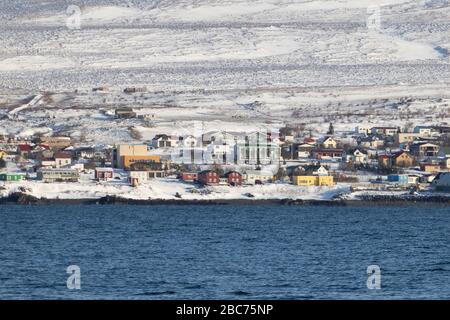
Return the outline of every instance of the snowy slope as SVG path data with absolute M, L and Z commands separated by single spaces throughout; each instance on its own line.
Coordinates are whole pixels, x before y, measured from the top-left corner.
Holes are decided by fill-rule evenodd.
M 449 22 L 450 12 L 448 1 L 367 0 L 361 1 L 340 0 L 294 1 L 289 0 L 243 1 L 184 0 L 180 1 L 70 1 L 81 8 L 81 30 L 69 30 L 66 26 L 68 2 L 61 0 L 51 2 L 18 0 L 13 5 L 2 2 L 0 8 L 2 13 L 10 16 L 0 37 L 5 45 L 0 48 L 0 71 L 5 72 L 0 85 L 8 87 L 24 87 L 35 86 L 40 88 L 93 86 L 97 81 L 111 85 L 134 81 L 160 87 L 152 76 L 171 73 L 169 82 L 183 77 L 177 85 L 190 88 L 209 87 L 223 87 L 222 82 L 233 81 L 232 85 L 240 87 L 259 86 L 265 82 L 271 85 L 291 85 L 304 79 L 303 84 L 320 76 L 323 85 L 329 85 L 330 77 L 339 71 L 339 66 L 352 65 L 351 74 L 356 84 L 361 79 L 364 83 L 383 84 L 401 81 L 417 83 L 416 75 L 400 64 L 426 62 L 429 73 L 434 73 L 433 67 L 448 75 Z M 381 29 L 376 31 L 367 29 L 368 7 L 380 3 L 384 4 L 380 9 Z M 373 76 L 374 63 L 380 69 L 385 79 Z M 392 63 L 399 63 L 400 70 L 390 71 Z M 208 82 L 207 76 L 218 79 L 218 84 Z M 286 72 L 285 68 L 299 73 L 298 77 Z M 54 77 L 55 68 L 59 70 L 61 77 Z M 40 80 L 33 71 L 51 71 L 39 74 Z M 135 69 L 148 68 L 143 75 Z M 266 75 L 263 70 L 272 70 L 274 74 Z M 305 68 L 313 68 L 314 72 L 305 72 Z M 424 78 L 426 82 L 437 80 Z
M 0 2 L 0 116 L 21 105 L 23 99 L 45 91 L 47 98 L 40 107 L 20 112 L 16 119 L 0 118 L 0 132 L 25 134 L 38 131 L 70 133 L 73 137 L 87 136 L 88 142 L 110 143 L 137 140 L 129 132 L 133 130 L 147 139 L 156 133 L 191 128 L 193 123 L 200 122 L 207 128 L 242 129 L 251 123 L 253 128 L 278 128 L 288 121 L 308 122 L 314 131 L 319 131 L 335 116 L 337 129 L 349 130 L 362 121 L 366 123 L 382 123 L 402 126 L 407 122 L 422 125 L 426 116 L 435 124 L 450 122 L 448 108 L 450 77 L 450 2 L 445 0 L 273 0 L 175 0 L 171 1 L 117 0 L 17 0 Z M 104 115 L 120 105 L 134 107 L 139 114 L 157 116 L 152 124 L 141 121 L 113 121 Z M 81 8 L 81 30 L 68 30 L 66 10 L 70 4 Z M 371 6 L 379 5 L 381 27 L 369 30 L 367 23 L 372 11 Z M 121 95 L 125 86 L 146 86 L 149 92 L 139 95 Z M 390 107 L 404 97 L 412 98 L 413 105 L 401 110 Z M 242 109 L 238 104 L 261 101 L 261 108 L 251 111 Z M 108 88 L 106 92 L 92 93 L 92 88 L 101 86 Z M 381 99 L 390 102 L 383 105 Z

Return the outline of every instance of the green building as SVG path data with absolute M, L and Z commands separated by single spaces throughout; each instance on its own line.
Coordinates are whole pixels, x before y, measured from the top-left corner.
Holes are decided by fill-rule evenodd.
M 0 181 L 20 181 L 25 180 L 26 176 L 25 174 L 21 173 L 0 173 Z

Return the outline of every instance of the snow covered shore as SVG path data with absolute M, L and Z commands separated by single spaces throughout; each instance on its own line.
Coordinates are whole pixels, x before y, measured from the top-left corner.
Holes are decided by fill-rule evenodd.
M 349 185 L 341 185 L 333 187 L 302 187 L 286 184 L 277 184 L 233 187 L 225 186 L 218 186 L 200 187 L 196 185 L 181 182 L 175 179 L 165 178 L 167 179 L 157 179 L 137 187 L 133 187 L 122 181 L 99 182 L 82 180 L 78 183 L 45 183 L 38 181 L 25 181 L 14 183 L 0 183 L 0 198 L 6 198 L 10 195 L 17 192 L 31 196 L 38 199 L 100 199 L 104 197 L 117 197 L 134 200 L 149 200 L 153 199 L 168 200 L 236 200 L 250 199 L 255 200 L 278 200 L 282 199 L 301 200 L 330 200 L 338 195 L 349 191 Z
M 342 184 L 332 187 L 301 187 L 284 183 L 252 186 L 231 187 L 227 186 L 213 186 L 205 187 L 181 182 L 175 179 L 166 178 L 155 180 L 137 187 L 131 187 L 123 181 L 103 183 L 93 181 L 76 183 L 53 183 L 49 184 L 36 181 L 26 181 L 15 183 L 0 183 L 0 203 L 39 204 L 61 203 L 68 204 L 330 204 L 334 205 L 365 204 L 381 205 L 396 204 L 404 205 L 421 203 L 426 204 L 450 205 L 450 193 L 427 192 L 412 194 L 405 191 L 361 191 L 351 192 L 349 184 Z

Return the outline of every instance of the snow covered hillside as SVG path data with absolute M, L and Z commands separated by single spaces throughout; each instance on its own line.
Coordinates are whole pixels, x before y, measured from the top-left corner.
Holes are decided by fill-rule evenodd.
M 230 0 L 226 1 L 211 0 L 145 1 L 129 0 L 45 1 L 19 0 L 12 2 L 1 1 L 0 10 L 6 23 L 2 24 L 0 56 L 1 87 L 37 88 L 47 90 L 133 83 L 145 84 L 156 90 L 229 89 L 241 89 L 257 87 L 370 85 L 404 83 L 448 83 L 450 73 L 448 51 L 450 47 L 450 6 L 448 1 L 369 0 L 359 1 L 344 0 L 312 1 L 273 0 L 257 1 Z M 66 10 L 69 5 L 78 5 L 80 10 L 80 30 L 71 30 L 66 25 L 68 17 Z M 366 27 L 372 15 L 371 6 L 381 4 L 379 11 L 380 28 L 376 29 Z
M 190 127 L 193 121 L 207 121 L 210 127 L 232 129 L 247 127 L 250 120 L 256 126 L 277 128 L 287 121 L 299 119 L 317 129 L 329 119 L 330 112 L 350 115 L 340 120 L 337 129 L 348 130 L 360 122 L 404 124 L 402 114 L 392 106 L 405 97 L 412 103 L 401 112 L 411 114 L 407 120 L 418 124 L 429 116 L 433 122 L 447 122 L 450 76 L 450 2 L 445 0 L 232 0 L 147 0 L 17 0 L 0 1 L 0 130 L 6 133 L 18 133 L 34 131 L 67 131 L 76 136 L 82 132 L 96 141 L 107 143 L 136 139 L 136 134 L 147 137 L 160 131 L 167 132 L 179 127 Z M 126 121 L 111 126 L 106 114 L 118 106 L 132 106 L 141 114 L 156 115 L 156 121 L 151 125 L 138 121 Z M 21 111 L 14 119 L 3 117 L 9 110 L 19 107 L 37 94 L 45 94 L 39 106 Z M 148 93 L 131 96 L 121 94 L 125 86 L 146 86 Z M 75 11 L 66 12 L 71 4 L 80 8 L 80 28 L 71 28 Z M 261 102 L 260 107 L 250 111 L 240 106 L 255 101 Z M 104 92 L 92 94 L 93 87 L 108 88 Z

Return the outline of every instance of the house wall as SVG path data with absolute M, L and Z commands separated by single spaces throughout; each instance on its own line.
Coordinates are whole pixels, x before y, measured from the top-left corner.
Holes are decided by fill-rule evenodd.
M 334 184 L 334 180 L 333 176 L 294 176 L 293 180 L 295 185 L 302 186 L 333 186 Z
M 246 183 L 251 184 L 255 184 L 257 180 L 261 181 L 263 183 L 267 182 L 273 179 L 273 175 L 263 174 L 248 173 L 245 175 L 245 179 Z
M 219 182 L 219 177 L 217 173 L 213 172 L 208 172 L 206 173 L 200 173 L 198 176 L 198 181 L 203 184 L 206 185 L 218 184 Z
M 148 150 L 147 145 L 136 145 L 122 144 L 124 145 L 119 145 L 116 150 L 115 160 L 114 158 L 115 163 L 114 164 L 116 167 L 123 168 L 123 157 L 126 156 L 147 156 L 148 154 Z
M 238 173 L 234 172 L 229 174 L 228 173 L 227 179 L 228 177 L 228 184 L 241 185 L 242 183 L 242 175 Z
M 123 156 L 122 159 L 122 168 L 128 170 L 133 163 L 142 162 L 147 162 L 153 161 L 159 163 L 161 162 L 161 157 L 159 156 L 150 156 L 147 155 L 143 156 Z
M 78 171 L 74 170 L 46 170 L 44 171 L 39 171 L 37 172 L 37 176 L 38 180 L 41 180 L 45 182 L 54 182 L 61 181 L 70 182 L 74 182 L 78 181 L 79 177 Z
M 410 156 L 406 154 L 403 154 L 399 156 L 395 159 L 395 165 L 401 167 L 409 167 L 413 165 L 413 163 L 414 159 Z

